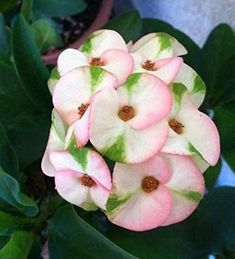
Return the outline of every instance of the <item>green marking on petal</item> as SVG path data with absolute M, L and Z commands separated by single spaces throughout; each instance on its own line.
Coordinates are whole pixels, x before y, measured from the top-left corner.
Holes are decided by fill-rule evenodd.
M 131 95 L 134 90 L 137 86 L 137 83 L 142 75 L 142 73 L 135 73 L 131 75 L 130 75 L 127 80 L 123 87 L 125 87 L 127 90 L 129 95 Z
M 157 36 L 159 37 L 160 47 L 161 45 L 160 51 L 162 51 L 171 47 L 171 36 L 165 33 L 158 33 Z
M 126 162 L 125 147 L 125 142 L 124 135 L 120 135 L 116 140 L 115 142 L 112 146 L 105 150 L 100 153 L 102 153 L 110 159 L 115 161 L 122 162 Z
M 83 44 L 81 47 L 81 51 L 86 53 L 89 54 L 91 52 L 92 48 L 92 38 L 94 37 L 89 37 Z
M 70 143 L 68 150 L 70 153 L 79 164 L 80 164 L 84 171 L 86 171 L 87 166 L 88 162 L 88 152 L 91 151 L 87 148 L 82 148 L 78 149 L 77 147 L 75 138 L 73 138 L 73 139 Z
M 103 79 L 105 75 L 105 71 L 101 68 L 96 66 L 91 66 L 90 68 L 91 84 L 91 91 L 94 92 L 95 92 L 95 91 Z
M 203 195 L 201 193 L 197 192 L 189 191 L 173 190 L 172 191 L 186 198 L 195 202 L 199 202 L 203 199 Z
M 60 78 L 60 77 L 57 67 L 56 67 L 51 71 L 50 78 L 52 80 L 59 80 Z
M 188 149 L 191 154 L 194 155 L 198 156 L 203 159 L 203 158 L 199 151 L 189 142 L 188 145 Z
M 93 202 L 91 201 L 87 201 L 89 202 L 85 202 L 81 205 L 84 210 L 90 211 L 94 211 L 98 210 L 98 206 Z
M 206 91 L 206 86 L 204 82 L 199 75 L 196 75 L 194 79 L 194 86 L 192 90 L 192 93 L 196 93 L 200 92 L 205 93 Z
M 173 95 L 174 95 L 174 99 L 177 105 L 180 105 L 181 103 L 182 97 L 185 92 L 187 89 L 184 84 L 180 83 L 173 83 L 171 87 Z
M 106 209 L 108 213 L 111 213 L 116 209 L 127 202 L 130 199 L 131 195 L 132 194 L 129 194 L 124 197 L 120 197 L 116 195 L 110 195 L 106 204 Z

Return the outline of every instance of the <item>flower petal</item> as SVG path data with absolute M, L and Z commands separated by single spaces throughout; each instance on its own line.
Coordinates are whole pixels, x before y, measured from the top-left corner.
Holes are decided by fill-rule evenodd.
M 82 185 L 80 181 L 81 174 L 79 172 L 70 170 L 59 170 L 55 176 L 55 186 L 57 191 L 60 195 L 62 197 L 67 201 L 75 205 L 80 207 L 84 207 L 86 203 L 90 200 L 89 193 L 89 188 Z
M 135 112 L 135 116 L 127 122 L 132 128 L 137 129 L 143 129 L 163 119 L 170 112 L 171 108 L 172 100 L 170 92 L 167 86 L 160 80 L 154 76 L 146 73 L 138 73 L 130 75 L 125 85 L 117 90 L 121 100 L 121 105 L 128 105 L 134 108 Z
M 97 184 L 97 185 L 90 189 L 90 196 L 94 203 L 99 207 L 104 210 L 105 210 L 105 206 L 109 196 L 110 192 L 111 191 L 107 189 L 101 185 Z
M 196 71 L 191 68 L 191 67 L 184 63 L 181 67 L 174 81 L 176 83 L 181 83 L 187 88 L 191 99 L 196 107 L 200 107 L 205 97 L 206 91 L 206 87 L 204 82 L 203 81 L 196 72 Z
M 113 223 L 119 226 L 129 229 L 129 230 L 140 231 L 150 230 L 159 226 L 165 221 L 168 216 L 170 212 L 171 206 L 171 196 L 167 188 L 162 185 L 159 185 L 157 190 L 150 193 L 145 193 L 141 191 L 135 194 L 123 204 L 119 207 L 112 213 L 107 213 L 109 220 Z
M 171 179 L 166 185 L 171 191 L 173 199 L 172 205 L 171 212 L 166 221 L 162 225 L 164 226 L 176 223 L 183 220 L 189 216 L 197 207 L 199 202 L 202 198 L 205 190 L 205 186 L 204 179 L 200 171 L 193 162 L 190 158 L 182 156 L 168 155 L 164 155 L 162 156 L 167 162 L 171 172 Z
M 163 120 L 149 127 L 142 130 L 135 130 L 118 117 L 119 103 L 118 93 L 113 89 L 107 88 L 97 94 L 92 106 L 90 130 L 90 141 L 98 151 L 115 161 L 133 163 L 141 162 L 148 159 L 159 151 L 166 141 L 168 134 L 168 127 L 167 122 Z
M 65 145 L 64 142 L 65 138 L 65 134 L 66 128 L 64 124 L 59 116 L 56 112 L 57 111 L 53 110 L 52 115 L 52 123 L 51 127 L 48 141 L 45 152 L 43 156 L 41 166 L 42 170 L 46 175 L 50 176 L 54 176 L 56 171 L 54 167 L 51 163 L 49 157 L 49 153 L 54 150 L 63 150 Z
M 119 35 L 116 31 L 104 29 L 95 32 L 90 35 L 85 41 L 80 48 L 80 50 L 90 57 L 101 57 L 101 56 L 106 50 L 113 49 L 118 49 L 126 51 L 128 51 L 125 41 L 123 39 L 120 34 Z
M 53 103 L 57 111 L 67 124 L 70 125 L 80 118 L 80 116 L 78 113 L 78 108 L 83 104 L 89 104 L 91 95 L 97 91 L 103 88 L 108 87 L 114 87 L 118 85 L 116 77 L 101 68 L 97 67 L 81 67 L 65 74 L 59 81 L 53 95 Z
M 166 33 L 151 33 L 144 36 L 136 42 L 133 46 L 131 50 L 131 52 L 138 52 L 144 55 L 146 59 L 148 59 L 154 61 L 158 59 L 171 57 L 183 55 L 187 54 L 187 52 L 185 48 L 174 38 L 168 34 Z
M 131 55 L 125 51 L 121 50 L 107 50 L 102 54 L 101 59 L 101 60 L 106 64 L 102 67 L 107 71 L 114 74 L 118 79 L 120 84 L 124 83 L 129 75 L 132 73 L 134 64 L 133 60 Z
M 78 50 L 70 48 L 69 48 L 65 50 L 59 55 L 57 63 L 58 69 L 60 76 L 62 76 L 68 72 L 76 68 L 83 66 L 89 65 L 88 62 L 87 58 L 83 53 Z

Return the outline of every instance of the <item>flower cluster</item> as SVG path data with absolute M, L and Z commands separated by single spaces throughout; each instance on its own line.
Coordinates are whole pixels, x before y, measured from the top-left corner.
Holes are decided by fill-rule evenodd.
M 209 165 L 216 165 L 220 152 L 219 137 L 216 127 L 210 118 L 198 110 L 205 96 L 205 86 L 202 80 L 194 70 L 183 62 L 182 56 L 188 52 L 176 39 L 165 33 L 151 33 L 141 38 L 135 43 L 126 43 L 117 32 L 110 30 L 101 30 L 92 34 L 79 49 L 67 49 L 59 56 L 57 66 L 52 72 L 49 82 L 49 88 L 52 94 L 54 109 L 52 113 L 52 124 L 48 142 L 42 162 L 42 169 L 45 174 L 55 178 L 55 185 L 58 192 L 65 200 L 86 210 L 102 209 L 110 221 L 115 224 L 131 230 L 142 231 L 179 222 L 189 216 L 196 208 L 204 193 L 205 187 L 203 173 Z M 113 169 L 107 166 L 107 161 L 115 162 Z

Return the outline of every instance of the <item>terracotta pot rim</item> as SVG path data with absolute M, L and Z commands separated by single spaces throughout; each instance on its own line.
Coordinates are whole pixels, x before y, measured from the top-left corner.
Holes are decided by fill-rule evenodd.
M 87 37 L 90 34 L 96 30 L 101 28 L 108 20 L 109 16 L 111 12 L 112 6 L 112 0 L 102 0 L 102 1 L 99 12 L 98 13 L 95 19 L 90 26 L 84 33 L 81 37 L 80 37 L 74 42 L 68 46 L 66 47 L 69 48 L 75 48 L 75 49 L 79 48 L 82 43 Z M 46 64 L 56 65 L 57 59 L 60 54 L 63 50 L 64 49 L 60 50 L 56 50 L 53 52 L 42 56 L 43 59 Z

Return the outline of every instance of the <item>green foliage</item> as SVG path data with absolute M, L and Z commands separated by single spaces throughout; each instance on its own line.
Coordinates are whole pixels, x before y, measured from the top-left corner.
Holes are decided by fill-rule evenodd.
M 34 0 L 23 0 L 22 2 L 21 9 L 21 13 L 24 17 L 27 22 L 30 22 L 32 13 L 33 1 Z
M 47 79 L 49 78 L 49 72 L 46 68 L 41 59 L 40 54 L 36 46 L 31 33 L 30 34 L 30 29 L 22 15 L 17 18 L 12 31 L 12 39 L 11 37 L 13 55 L 16 69 L 23 86 L 25 92 L 30 99 L 33 105 L 41 111 L 50 109 L 50 97 L 49 92 L 46 86 Z
M 68 258 L 72 259 L 81 258 L 124 258 L 126 259 L 131 258 L 135 258 L 119 247 L 113 243 L 78 216 L 74 210 L 71 205 L 67 205 L 59 209 L 51 221 L 50 221 L 48 234 L 49 240 L 49 251 L 51 259 L 61 259 Z
M 86 7 L 86 2 L 83 0 L 45 0 L 34 0 L 34 2 L 33 9 L 46 14 L 47 15 L 56 17 L 61 16 L 67 16 L 82 12 Z
M 9 46 L 9 36 L 7 31 L 5 27 L 5 23 L 3 15 L 0 12 L 0 55 L 4 55 L 9 56 L 10 49 Z
M 8 174 L 6 173 L 0 168 L 0 208 L 4 210 L 8 209 L 9 208 L 5 205 L 11 206 L 11 210 L 14 209 L 20 213 L 24 214 L 28 216 L 35 216 L 38 212 L 38 208 L 35 202 L 20 191 L 20 188 L 18 182 Z
M 140 37 L 142 26 L 142 20 L 138 12 L 136 11 L 130 11 L 116 18 L 115 18 L 108 23 L 106 24 L 104 28 L 108 29 L 112 29 L 115 30 L 121 34 L 127 43 L 130 41 L 134 40 L 134 41 L 138 39 Z
M 14 233 L 13 233 L 9 241 L 0 251 L 0 258 L 9 259 L 17 258 L 22 259 L 27 259 L 34 239 L 34 235 L 32 233 L 28 232 L 19 231 Z
M 63 45 L 63 43 L 61 37 L 59 33 L 55 27 L 56 26 L 52 24 L 52 22 L 47 19 L 40 19 L 36 21 L 31 25 L 31 27 L 32 33 L 37 46 L 40 52 L 43 53 L 47 51 L 49 47 L 53 46 L 54 47 L 62 47 Z

